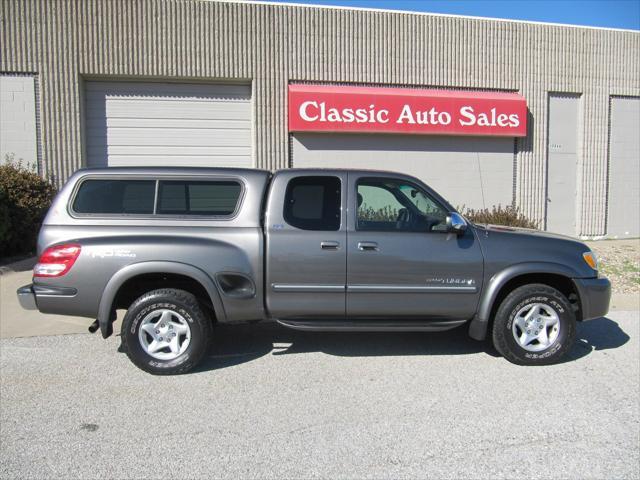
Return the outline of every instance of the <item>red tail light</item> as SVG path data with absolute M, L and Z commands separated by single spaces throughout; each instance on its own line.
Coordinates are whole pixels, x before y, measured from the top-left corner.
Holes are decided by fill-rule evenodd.
M 34 267 L 34 276 L 39 277 L 57 277 L 66 274 L 71 268 L 81 252 L 81 246 L 77 244 L 63 244 L 47 248 L 40 257 L 38 262 Z

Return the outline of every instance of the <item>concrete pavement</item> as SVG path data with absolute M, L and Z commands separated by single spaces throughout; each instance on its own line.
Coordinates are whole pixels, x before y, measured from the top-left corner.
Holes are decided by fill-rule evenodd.
M 0 478 L 504 478 L 631 479 L 640 477 L 639 348 L 638 312 L 616 312 L 608 317 L 578 325 L 578 342 L 564 364 L 535 368 L 513 366 L 467 336 L 463 329 L 436 334 L 324 334 L 297 332 L 270 325 L 219 328 L 209 357 L 197 372 L 179 377 L 154 377 L 136 369 L 118 349 L 119 339 L 116 335 L 105 341 L 97 336 L 71 335 L 0 340 Z

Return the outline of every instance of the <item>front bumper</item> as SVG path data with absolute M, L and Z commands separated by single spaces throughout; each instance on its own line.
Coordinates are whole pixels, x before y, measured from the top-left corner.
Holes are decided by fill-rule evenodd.
M 611 282 L 605 277 L 588 279 L 573 279 L 575 285 L 577 289 L 581 303 L 582 320 L 589 320 L 602 317 L 608 313 L 609 309 L 611 293 Z

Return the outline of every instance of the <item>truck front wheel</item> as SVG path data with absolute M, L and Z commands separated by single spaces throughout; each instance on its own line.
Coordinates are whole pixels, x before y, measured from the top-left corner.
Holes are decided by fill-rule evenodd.
M 498 308 L 493 325 L 493 343 L 498 352 L 510 362 L 521 365 L 543 365 L 556 363 L 570 350 L 574 342 L 576 333 L 576 321 L 574 312 L 567 298 L 559 290 L 543 284 L 531 284 L 517 288 L 507 295 Z
M 202 359 L 206 353 L 211 341 L 212 331 L 211 321 L 203 311 L 195 296 L 183 290 L 171 289 L 159 289 L 147 293 L 138 298 L 129 308 L 123 320 L 121 334 L 122 344 L 130 360 L 141 369 L 156 375 L 168 375 L 185 373 L 195 367 Z

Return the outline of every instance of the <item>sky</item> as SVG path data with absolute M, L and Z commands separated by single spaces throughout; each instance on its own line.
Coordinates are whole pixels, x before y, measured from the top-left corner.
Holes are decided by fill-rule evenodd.
M 289 1 L 267 0 L 276 3 L 292 3 L 386 9 L 497 18 L 579 25 L 614 28 L 640 30 L 640 0 L 394 0 L 293 0 Z

